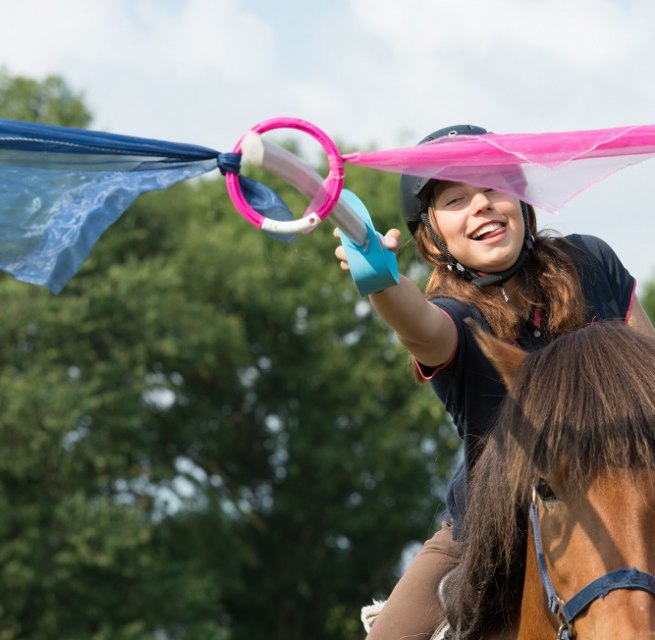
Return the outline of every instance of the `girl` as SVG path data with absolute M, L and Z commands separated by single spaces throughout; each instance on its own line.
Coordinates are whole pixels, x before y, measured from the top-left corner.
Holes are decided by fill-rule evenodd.
M 437 595 L 441 580 L 457 563 L 459 529 L 466 502 L 466 480 L 506 390 L 496 371 L 481 352 L 464 320 L 468 317 L 497 337 L 515 342 L 528 351 L 541 348 L 559 334 L 570 332 L 592 321 L 619 318 L 640 331 L 655 331 L 635 294 L 636 283 L 609 246 L 595 237 L 578 235 L 556 238 L 536 233 L 536 219 L 532 207 L 504 193 L 467 184 L 439 181 L 402 175 L 400 189 L 403 215 L 421 256 L 433 267 L 424 295 L 413 281 L 402 275 L 399 284 L 369 296 L 373 307 L 411 354 L 419 378 L 429 382 L 450 415 L 464 442 L 464 461 L 449 483 L 442 526 L 423 548 L 406 571 L 372 625 L 367 640 L 428 640 L 444 619 Z M 419 144 L 445 136 L 487 134 L 484 129 L 466 124 L 438 130 L 421 140 Z M 400 241 L 400 230 L 392 229 L 385 236 L 386 246 L 396 252 Z M 334 252 L 345 270 L 349 269 L 342 246 Z M 508 180 L 521 179 L 516 172 Z

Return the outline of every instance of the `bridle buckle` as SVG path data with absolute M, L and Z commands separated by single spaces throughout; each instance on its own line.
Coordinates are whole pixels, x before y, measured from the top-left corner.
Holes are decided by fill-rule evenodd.
M 573 640 L 575 637 L 575 632 L 572 623 L 567 617 L 564 610 L 564 602 L 559 596 L 557 597 L 558 603 L 557 609 L 555 610 L 554 614 L 559 623 L 559 626 L 557 634 L 557 640 Z

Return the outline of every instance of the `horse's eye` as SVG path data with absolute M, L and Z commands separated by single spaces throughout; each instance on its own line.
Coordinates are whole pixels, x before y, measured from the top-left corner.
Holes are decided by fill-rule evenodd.
M 536 493 L 538 494 L 542 501 L 552 501 L 557 499 L 555 494 L 548 482 L 542 478 L 540 478 L 535 487 Z

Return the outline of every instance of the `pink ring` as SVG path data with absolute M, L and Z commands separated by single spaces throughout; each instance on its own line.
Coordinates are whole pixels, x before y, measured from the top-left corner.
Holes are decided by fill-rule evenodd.
M 320 143 L 327 155 L 329 171 L 321 186 L 325 189 L 327 196 L 314 213 L 323 221 L 333 209 L 339 199 L 343 186 L 344 176 L 343 161 L 335 144 L 323 131 L 314 125 L 302 119 L 285 117 L 280 117 L 264 121 L 252 127 L 251 132 L 260 133 L 280 128 L 290 128 L 302 131 L 310 135 Z M 252 208 L 243 195 L 239 182 L 237 174 L 227 172 L 225 176 L 228 193 L 235 207 L 243 217 L 255 226 L 260 227 L 267 218 Z M 234 147 L 233 153 L 241 153 L 242 136 Z

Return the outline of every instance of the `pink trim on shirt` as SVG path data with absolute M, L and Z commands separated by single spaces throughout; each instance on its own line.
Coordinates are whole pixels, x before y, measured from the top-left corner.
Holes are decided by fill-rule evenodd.
M 456 353 L 459 339 L 459 333 L 457 329 L 457 326 L 451 316 L 443 309 L 437 305 L 435 305 L 451 322 L 455 330 L 456 339 L 452 352 L 445 363 L 435 366 L 428 366 L 421 363 L 412 355 L 412 360 L 419 374 L 425 381 L 429 381 L 438 373 L 449 365 L 452 361 Z
M 631 315 L 634 302 L 636 298 L 636 295 L 637 281 L 635 280 L 632 293 L 631 296 L 629 306 L 626 313 L 624 320 L 625 323 L 627 323 Z

